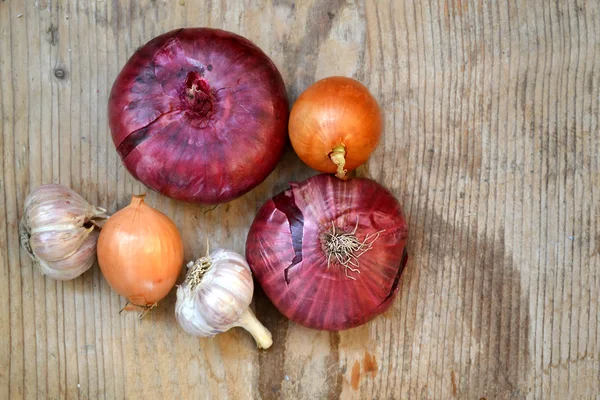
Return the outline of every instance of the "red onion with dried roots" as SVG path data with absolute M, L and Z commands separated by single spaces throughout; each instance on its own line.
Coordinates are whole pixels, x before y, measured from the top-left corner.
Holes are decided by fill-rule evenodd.
M 242 195 L 263 181 L 275 167 L 283 153 L 288 115 L 288 104 L 282 77 L 273 63 L 256 45 L 241 36 L 221 30 L 205 28 L 192 28 L 171 31 L 153 39 L 134 53 L 117 77 L 110 94 L 108 114 L 112 137 L 118 153 L 129 172 L 149 187 L 167 196 L 184 201 L 209 204 L 226 202 Z
M 246 246 L 246 257 L 256 278 L 273 304 L 288 318 L 300 324 L 311 328 L 338 331 L 362 325 L 390 307 L 397 293 L 402 272 L 407 260 L 405 248 L 408 234 L 408 227 L 398 202 L 390 192 L 372 180 L 359 178 L 343 181 L 329 175 L 318 175 L 303 182 L 291 184 L 291 188 L 275 196 L 260 209 L 249 231 Z

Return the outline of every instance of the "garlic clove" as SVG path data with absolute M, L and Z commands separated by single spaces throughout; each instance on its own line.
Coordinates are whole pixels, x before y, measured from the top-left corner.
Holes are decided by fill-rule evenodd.
M 25 201 L 24 207 L 27 208 L 51 201 L 58 200 L 65 201 L 67 205 L 80 206 L 84 207 L 89 204 L 80 194 L 65 186 L 57 184 L 46 184 L 41 186 L 29 194 Z
M 28 196 L 25 203 L 24 220 L 24 224 L 30 232 L 56 225 L 83 226 L 84 223 L 96 219 L 107 219 L 106 210 L 89 204 L 85 199 L 75 192 L 70 189 L 60 185 L 43 185 Z
M 84 223 L 97 219 L 104 219 L 108 217 L 105 213 L 104 209 L 97 208 L 89 205 L 85 206 L 75 205 L 74 204 L 66 205 L 64 201 L 56 199 L 42 204 L 35 205 L 27 209 L 25 223 L 29 230 L 32 232 L 54 226 L 72 226 L 79 227 L 84 225 Z
M 196 295 L 190 290 L 189 286 L 180 285 L 177 289 L 177 300 L 175 308 L 176 319 L 184 331 L 193 335 L 203 337 L 212 337 L 224 331 L 220 328 L 215 328 L 206 321 L 202 313 L 196 305 Z
M 55 230 L 33 233 L 29 239 L 29 244 L 33 253 L 39 258 L 49 261 L 55 261 L 63 259 L 70 256 L 78 250 L 93 230 L 94 230 L 93 226 L 89 228 L 71 228 L 67 230 Z
M 96 246 L 99 234 L 95 229 L 89 235 L 78 250 L 68 257 L 54 261 L 46 261 L 36 257 L 37 264 L 42 273 L 54 279 L 61 280 L 67 280 L 74 279 L 88 270 L 94 263 L 96 259 Z
M 86 221 L 86 217 L 81 210 L 74 209 L 66 210 L 62 210 L 58 213 L 54 211 L 48 211 L 40 210 L 41 206 L 29 215 L 31 215 L 25 222 L 29 228 L 29 233 L 34 234 L 40 232 L 55 230 L 65 230 L 82 227 Z M 48 205 L 44 205 L 45 208 Z

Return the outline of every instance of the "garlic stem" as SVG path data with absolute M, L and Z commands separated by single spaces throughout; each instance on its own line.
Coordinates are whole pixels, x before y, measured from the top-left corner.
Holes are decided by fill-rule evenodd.
M 271 332 L 265 328 L 256 317 L 250 308 L 247 308 L 242 315 L 238 321 L 237 326 L 241 327 L 248 331 L 254 338 L 259 348 L 266 349 L 270 347 L 273 344 Z
M 110 217 L 106 214 L 107 210 L 103 208 L 94 206 L 93 213 L 89 218 L 89 221 L 97 226 L 99 221 L 103 226 L 105 220 L 109 218 Z

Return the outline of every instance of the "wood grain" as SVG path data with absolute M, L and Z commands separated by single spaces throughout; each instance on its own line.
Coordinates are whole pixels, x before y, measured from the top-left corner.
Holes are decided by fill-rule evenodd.
M 278 398 L 301 399 L 326 398 L 488 398 L 598 398 L 600 394 L 600 45 L 600 2 L 585 0 L 488 1 L 444 0 L 355 2 L 350 0 L 194 1 L 22 1 L 0 1 L 0 261 L 0 399 L 37 398 Z M 394 308 L 365 326 L 337 334 L 301 328 L 279 314 L 258 288 L 254 305 L 258 316 L 274 334 L 274 348 L 259 353 L 247 333 L 237 329 L 212 339 L 195 339 L 178 328 L 173 316 L 173 293 L 143 321 L 117 312 L 125 302 L 110 289 L 96 266 L 75 281 L 60 283 L 41 276 L 18 245 L 17 226 L 25 196 L 40 184 L 54 182 L 71 186 L 90 201 L 114 212 L 128 203 L 130 195 L 146 190 L 125 171 L 112 144 L 106 118 L 107 96 L 116 74 L 136 48 L 163 31 L 186 26 L 211 26 L 238 32 L 258 44 L 281 70 L 291 102 L 313 81 L 331 75 L 350 75 L 366 84 L 383 106 L 385 129 L 382 141 L 364 171 L 392 190 L 404 206 L 410 225 L 410 258 Z M 260 186 L 242 198 L 213 209 L 180 203 L 149 192 L 149 202 L 173 218 L 184 236 L 186 260 L 203 254 L 206 236 L 212 244 L 242 251 L 253 215 L 266 199 L 287 187 L 287 182 L 314 175 L 289 149 L 274 173 Z

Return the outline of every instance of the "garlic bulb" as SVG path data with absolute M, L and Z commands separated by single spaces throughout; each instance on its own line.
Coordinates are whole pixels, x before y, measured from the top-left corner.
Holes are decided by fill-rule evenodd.
M 259 348 L 269 348 L 272 343 L 271 333 L 259 322 L 249 307 L 253 294 L 254 286 L 251 271 L 245 259 L 240 255 L 232 251 L 221 249 L 217 249 L 209 255 L 187 265 L 188 271 L 185 281 L 178 287 L 175 311 L 177 321 L 185 331 L 195 336 L 212 337 L 233 327 L 242 327 L 251 333 L 256 341 Z
M 24 213 L 19 225 L 20 243 L 37 265 L 43 274 L 58 280 L 70 280 L 80 275 L 92 266 L 96 258 L 96 245 L 99 234 L 97 228 L 109 217 L 105 214 L 106 210 L 91 205 L 77 193 L 63 185 L 49 184 L 41 186 L 26 197 L 24 207 Z

